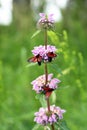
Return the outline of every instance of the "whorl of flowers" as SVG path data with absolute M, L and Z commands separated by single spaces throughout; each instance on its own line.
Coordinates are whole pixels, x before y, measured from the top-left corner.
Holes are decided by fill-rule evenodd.
M 46 85 L 45 84 L 45 75 L 42 75 L 37 78 L 33 81 L 31 83 L 33 86 L 33 90 L 37 91 L 35 92 L 38 93 L 46 91 L 44 89 L 44 87 L 48 87 L 49 89 L 50 91 L 50 89 L 55 90 L 58 86 L 57 85 L 60 81 L 60 80 L 56 78 L 52 78 L 53 76 L 53 74 L 48 74 L 48 81 Z
M 45 46 L 40 45 L 40 46 L 33 47 L 35 48 L 32 50 L 33 55 L 36 56 L 39 54 L 41 57 L 42 55 L 43 60 L 45 58 L 43 57 L 49 53 L 49 52 L 56 53 L 57 49 L 55 46 L 47 45 L 47 48 L 45 50 Z
M 32 49 L 32 54 L 35 56 L 30 58 L 29 57 L 28 61 L 33 62 L 38 62 L 39 65 L 41 65 L 41 62 L 50 62 L 57 56 L 56 53 L 57 50 L 55 46 L 47 45 L 47 48 L 44 48 L 46 47 L 41 45 L 39 46 L 34 47 L 33 51 Z
M 51 29 L 53 26 L 54 22 L 53 15 L 55 14 L 51 14 L 47 15 L 43 13 L 41 13 L 39 14 L 41 18 L 39 19 L 38 23 L 38 27 L 41 28 Z
M 35 114 L 35 116 L 34 121 L 38 123 L 38 124 L 45 125 L 50 124 L 50 125 L 54 123 L 63 118 L 63 113 L 67 112 L 65 110 L 60 108 L 61 107 L 55 107 L 57 106 L 53 105 L 51 106 L 50 107 L 50 111 L 49 113 L 48 108 L 40 108 L 38 113 L 37 111 Z

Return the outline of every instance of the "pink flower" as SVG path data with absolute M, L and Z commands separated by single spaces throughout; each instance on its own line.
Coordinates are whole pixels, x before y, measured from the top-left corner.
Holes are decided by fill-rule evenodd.
M 51 88 L 56 89 L 57 88 L 57 84 L 60 83 L 60 80 L 59 80 L 55 78 L 54 78 L 50 81 L 49 86 Z
M 46 125 L 48 122 L 48 118 L 45 113 L 45 109 L 44 108 L 40 108 L 38 113 L 37 111 L 35 114 L 36 118 L 35 116 L 34 121 L 40 124 Z
M 38 123 L 39 124 L 43 125 L 47 125 L 48 123 L 51 124 L 52 124 L 63 118 L 63 113 L 67 112 L 65 110 L 60 108 L 61 107 L 55 107 L 57 106 L 53 105 L 51 106 L 50 107 L 50 112 L 48 112 L 48 108 L 40 108 L 38 113 L 37 111 L 35 114 L 35 116 L 34 121 Z
M 39 14 L 41 18 L 39 19 L 38 23 L 38 27 L 41 28 L 49 29 L 53 27 L 54 22 L 53 15 L 55 14 L 51 14 L 47 15 L 43 13 L 41 13 Z
M 34 49 L 32 51 L 33 55 L 36 56 L 39 54 L 41 57 L 43 55 L 44 51 L 44 49 L 42 45 L 34 47 Z
M 39 22 L 45 23 L 46 22 L 50 23 L 54 23 L 53 15 L 55 14 L 50 14 L 47 16 L 46 14 L 42 13 L 39 14 L 41 18 L 40 18 Z
M 33 55 L 36 56 L 39 54 L 40 56 L 45 57 L 43 56 L 48 54 L 47 53 L 51 52 L 55 53 L 57 49 L 56 48 L 55 46 L 47 45 L 47 49 L 44 48 L 46 47 L 41 45 L 39 46 L 34 47 L 34 49 L 32 51 Z
M 53 77 L 53 74 L 48 74 L 48 81 L 46 85 L 45 82 L 45 75 L 42 75 L 37 78 L 33 81 L 31 83 L 33 86 L 33 90 L 37 91 L 35 92 L 38 93 L 43 92 L 45 95 L 47 91 L 48 93 L 49 89 L 51 91 L 52 89 L 52 91 L 56 89 L 58 86 L 57 84 L 60 83 L 60 80 L 55 78 L 51 78 Z
M 46 47 L 41 45 L 39 46 L 34 47 L 34 50 L 33 48 L 32 52 L 34 56 L 32 60 L 32 58 L 27 61 L 34 62 L 38 62 L 39 61 L 41 65 L 42 60 L 44 62 L 51 62 L 53 58 L 54 58 L 58 55 L 55 54 L 56 50 L 57 50 L 55 46 L 47 45 L 47 48 L 44 48 Z M 33 61 L 33 59 L 34 59 L 34 60 Z
M 52 111 L 58 115 L 59 119 L 62 119 L 63 117 L 63 113 L 66 112 L 65 110 L 60 108 L 61 107 L 57 107 L 54 105 L 52 106 L 50 106 L 51 111 Z
M 34 47 L 34 49 L 32 51 L 33 55 L 36 56 L 39 54 L 41 57 L 43 55 L 44 51 L 44 49 L 42 45 Z

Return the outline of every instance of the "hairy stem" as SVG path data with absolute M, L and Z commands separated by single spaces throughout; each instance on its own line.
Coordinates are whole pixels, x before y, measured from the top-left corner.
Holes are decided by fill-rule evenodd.
M 44 63 L 45 67 L 44 65 L 45 73 L 45 86 L 47 84 L 48 80 L 48 74 L 47 63 L 46 62 Z
M 45 63 L 45 69 L 44 67 L 45 71 L 45 86 L 47 84 L 48 78 L 48 74 L 47 63 L 45 61 L 44 65 Z M 45 49 L 47 49 L 47 29 L 45 29 L 44 34 L 44 41 Z
M 44 65 L 45 73 L 45 87 L 47 85 L 48 79 L 48 74 L 47 63 L 46 62 L 44 63 L 45 67 Z M 45 29 L 44 36 L 44 41 L 45 49 L 47 49 L 47 39 L 48 41 L 47 36 L 47 29 Z M 50 105 L 49 98 L 50 97 L 46 98 L 47 104 L 48 112 L 50 112 Z M 52 130 L 55 130 L 54 127 L 53 123 L 51 126 Z
M 47 98 L 47 104 L 48 110 L 50 113 L 50 105 L 49 98 Z
M 47 29 L 45 29 L 44 35 L 44 39 L 45 49 L 47 49 L 47 39 L 48 41 L 47 36 Z

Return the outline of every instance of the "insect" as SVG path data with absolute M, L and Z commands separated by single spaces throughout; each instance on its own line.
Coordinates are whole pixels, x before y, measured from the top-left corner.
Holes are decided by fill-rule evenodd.
M 36 56 L 32 57 L 27 60 L 29 62 L 35 62 L 33 63 L 38 62 L 38 65 L 41 65 L 42 59 L 42 58 L 39 54 Z
M 52 52 L 48 52 L 47 54 L 48 58 L 48 61 L 51 62 L 53 60 L 51 59 L 57 56 L 56 54 Z
M 50 88 L 48 87 L 50 86 L 44 86 L 43 88 L 43 92 L 47 98 L 48 97 L 49 97 L 54 89 Z

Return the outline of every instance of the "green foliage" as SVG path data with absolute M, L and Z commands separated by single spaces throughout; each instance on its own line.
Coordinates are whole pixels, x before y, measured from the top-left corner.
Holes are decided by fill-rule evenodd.
M 37 98 L 40 102 L 42 107 L 46 107 L 47 106 L 46 103 L 45 96 L 43 94 L 39 94 L 37 95 L 36 96 L 36 100 Z
M 57 45 L 58 45 L 59 41 L 58 37 L 55 32 L 50 30 L 49 32 L 48 30 L 48 35 L 50 38 L 52 42 L 53 43 Z
M 84 86 L 86 85 L 85 76 L 84 78 L 85 70 L 85 62 L 82 53 L 72 49 L 73 48 L 70 48 L 68 41 L 67 33 L 65 30 L 62 35 L 63 35 L 62 40 L 58 36 L 55 32 L 48 32 L 49 37 L 54 44 L 58 47 L 58 54 L 59 58 L 57 63 L 55 60 L 52 64 L 51 69 L 55 70 L 58 78 L 61 79 L 62 83 L 61 83 L 59 88 L 56 94 L 57 94 L 57 99 L 56 99 L 60 104 L 66 108 L 67 112 L 65 115 L 65 119 L 66 118 L 68 117 L 67 121 L 70 129 L 77 130 L 77 128 L 82 128 L 81 126 L 79 127 L 78 125 L 80 123 L 85 125 L 85 122 L 84 124 L 81 117 L 80 119 L 80 115 L 75 114 L 79 112 L 78 111 L 79 109 L 80 113 L 83 111 L 81 106 L 87 105 L 87 103 L 85 103 L 85 101 L 87 98 L 85 91 L 85 90 Z M 74 124 L 76 123 L 75 122 L 71 123 L 71 119 L 72 120 L 79 117 L 78 122 L 78 124 Z M 86 112 L 85 119 L 87 115 L 87 113 Z M 72 108 L 73 110 L 73 112 L 71 112 Z M 69 111 L 70 112 L 72 113 L 70 115 Z M 86 109 L 84 107 L 82 108 Z M 63 93 L 62 95 L 60 94 Z M 85 109 L 84 111 L 85 114 Z M 61 49 L 62 47 L 62 51 Z M 80 105 L 79 103 L 80 101 Z M 65 105 L 66 103 L 66 107 Z M 68 116 L 69 114 L 69 118 Z M 85 128 L 83 129 L 85 130 Z M 56 38 L 57 37 L 59 38 Z M 55 39 L 57 40 L 54 40 Z
M 56 126 L 56 130 L 70 130 L 68 127 L 66 122 L 64 121 L 60 122 L 57 122 L 55 126 Z
M 32 130 L 36 130 L 39 129 L 40 125 L 41 124 L 36 124 L 33 128 Z

